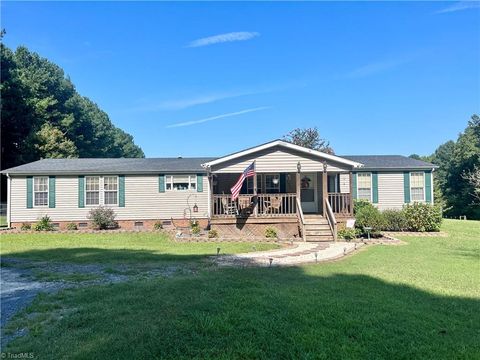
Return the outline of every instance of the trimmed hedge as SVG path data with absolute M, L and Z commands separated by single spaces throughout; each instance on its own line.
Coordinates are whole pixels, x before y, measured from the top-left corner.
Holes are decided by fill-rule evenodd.
M 356 222 L 355 226 L 361 234 L 366 235 L 365 228 L 369 227 L 372 228 L 371 233 L 373 236 L 377 235 L 382 231 L 404 231 L 427 232 L 439 231 L 442 220 L 442 212 L 439 206 L 423 203 L 406 204 L 402 210 L 386 210 L 381 212 L 373 205 L 369 202 L 364 200 L 359 200 L 355 202 L 354 211 Z

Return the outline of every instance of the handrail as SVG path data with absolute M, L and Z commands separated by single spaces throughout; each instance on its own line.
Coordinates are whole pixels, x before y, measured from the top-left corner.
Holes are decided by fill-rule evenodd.
M 301 225 L 301 230 L 302 240 L 305 241 L 306 241 L 305 228 L 305 221 L 303 211 L 301 205 L 300 199 L 297 196 L 296 198 L 296 202 L 297 212 Z
M 329 225 L 333 235 L 334 241 L 338 240 L 337 239 L 337 224 L 334 213 L 328 200 L 329 199 L 325 199 L 326 217 L 328 221 Z

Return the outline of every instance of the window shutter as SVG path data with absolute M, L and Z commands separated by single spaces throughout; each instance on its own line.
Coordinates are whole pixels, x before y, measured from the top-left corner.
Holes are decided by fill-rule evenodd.
M 404 203 L 410 203 L 410 173 L 408 172 L 404 172 Z
M 159 174 L 159 192 L 165 192 L 165 175 L 161 174 L 160 176 Z
M 203 192 L 203 174 L 197 174 L 197 192 Z
M 352 176 L 352 195 L 353 199 L 357 199 L 357 173 L 353 173 Z
M 372 202 L 374 203 L 378 203 L 378 173 L 376 172 L 372 172 Z
M 26 181 L 26 192 L 27 190 L 26 197 L 26 207 L 29 208 L 33 208 L 33 177 L 31 176 L 27 176 Z
M 119 195 L 118 193 L 119 198 L 118 201 L 119 207 L 125 207 L 125 177 L 124 175 L 120 175 L 118 176 L 119 190 Z
M 286 173 L 280 173 L 279 177 L 280 185 L 280 193 L 286 193 Z
M 84 196 L 85 196 L 84 192 L 85 186 L 85 177 L 83 176 L 79 176 L 78 179 L 78 207 L 80 208 L 84 208 L 85 206 L 85 201 Z
M 49 176 L 49 208 L 55 208 L 56 206 L 56 180 L 55 176 Z
M 430 171 L 426 171 L 425 174 L 424 178 L 425 180 L 425 198 L 427 203 L 432 203 L 432 174 Z

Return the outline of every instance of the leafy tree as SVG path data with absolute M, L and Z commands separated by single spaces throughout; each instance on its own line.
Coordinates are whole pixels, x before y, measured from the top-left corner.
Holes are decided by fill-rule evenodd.
M 284 138 L 287 141 L 297 145 L 331 154 L 334 154 L 334 152 L 327 140 L 321 138 L 317 128 L 313 127 L 314 128 L 307 128 L 303 129 L 301 128 L 297 128 L 289 132 Z
M 480 204 L 480 166 L 474 165 L 474 169 L 470 171 L 464 173 L 462 176 L 465 180 L 467 180 L 473 189 L 473 193 L 472 194 L 477 204 Z
M 46 157 L 51 158 L 68 158 L 77 157 L 78 155 L 77 149 L 72 141 L 66 137 L 64 133 L 60 129 L 55 127 L 48 123 L 45 123 L 42 127 L 36 134 L 37 140 L 35 146 L 39 152 Z

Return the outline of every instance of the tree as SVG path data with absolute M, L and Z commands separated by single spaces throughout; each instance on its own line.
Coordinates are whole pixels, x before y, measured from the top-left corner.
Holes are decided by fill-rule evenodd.
M 315 126 L 314 128 L 304 128 L 306 129 L 298 128 L 294 129 L 284 136 L 284 140 L 285 140 L 294 144 L 315 150 L 321 151 L 330 154 L 334 154 L 334 152 L 327 140 L 321 138 L 319 134 L 318 130 Z
M 470 171 L 464 173 L 462 176 L 465 180 L 467 180 L 473 189 L 473 193 L 471 194 L 474 198 L 477 204 L 480 204 L 480 166 L 474 165 L 474 169 Z
M 60 129 L 55 127 L 48 123 L 45 123 L 42 127 L 36 134 L 37 139 L 35 145 L 41 158 L 69 158 L 78 157 L 77 149 L 72 141 L 65 136 Z

